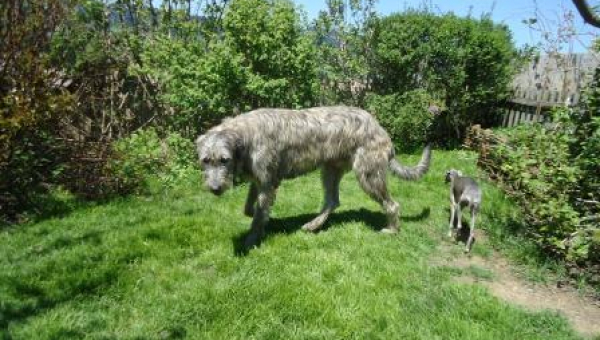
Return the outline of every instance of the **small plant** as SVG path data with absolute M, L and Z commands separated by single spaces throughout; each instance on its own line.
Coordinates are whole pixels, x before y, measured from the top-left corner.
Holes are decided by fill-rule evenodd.
M 197 169 L 193 143 L 189 140 L 176 133 L 169 133 L 166 137 L 161 139 L 155 129 L 149 128 L 134 133 L 130 136 L 114 143 L 115 156 L 111 165 L 112 174 L 118 177 L 128 191 L 141 192 L 151 189 L 152 184 L 156 183 L 162 187 L 172 187 L 179 181 L 194 173 Z

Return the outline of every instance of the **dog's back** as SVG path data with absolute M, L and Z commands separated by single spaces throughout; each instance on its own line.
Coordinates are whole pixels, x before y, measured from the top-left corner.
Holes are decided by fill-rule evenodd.
M 469 177 L 463 176 L 457 176 L 454 180 L 452 187 L 455 202 L 458 202 L 462 204 L 474 205 L 478 207 L 481 203 L 481 199 L 482 195 L 481 190 L 479 186 L 475 180 Z
M 248 150 L 256 157 L 272 157 L 268 163 L 276 164 L 278 174 L 283 178 L 294 177 L 315 169 L 325 163 L 336 163 L 344 167 L 351 166 L 352 159 L 360 148 L 368 148 L 382 150 L 386 163 L 393 154 L 393 145 L 389 136 L 370 113 L 359 108 L 340 106 L 322 107 L 299 110 L 281 109 L 260 109 L 248 112 L 227 120 L 216 129 L 235 129 L 245 141 L 243 144 L 252 146 L 254 150 Z M 264 155 L 260 154 L 262 150 L 268 150 L 270 154 Z
M 277 141 L 277 147 L 286 148 L 301 143 L 328 143 L 343 141 L 347 145 L 355 146 L 363 143 L 362 138 L 391 141 L 385 131 L 371 114 L 359 108 L 342 106 L 333 106 L 331 107 L 318 107 L 298 110 L 265 108 L 259 109 L 245 113 L 225 121 L 219 128 L 224 129 L 231 128 L 238 129 L 242 128 L 249 134 L 267 136 L 272 140 Z

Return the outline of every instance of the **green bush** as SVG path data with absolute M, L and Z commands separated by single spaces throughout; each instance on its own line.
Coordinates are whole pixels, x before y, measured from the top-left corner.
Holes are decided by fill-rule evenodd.
M 501 168 L 505 181 L 511 185 L 514 195 L 523 203 L 522 207 L 529 217 L 529 232 L 543 248 L 559 252 L 566 250 L 564 242 L 575 230 L 575 226 L 578 222 L 578 214 L 569 203 L 569 198 L 576 184 L 579 173 L 578 168 L 572 164 L 568 148 L 566 131 L 562 129 L 550 130 L 538 125 L 524 126 L 504 133 L 510 143 L 494 149 L 495 157 L 503 160 Z
M 230 3 L 223 18 L 223 31 L 219 39 L 213 39 L 209 42 L 200 39 L 189 41 L 170 36 L 157 34 L 145 41 L 141 58 L 143 67 L 137 67 L 138 72 L 151 75 L 165 85 L 164 99 L 176 110 L 169 120 L 169 128 L 193 138 L 203 130 L 237 111 L 245 111 L 260 107 L 301 107 L 314 105 L 318 97 L 319 86 L 315 48 L 310 37 L 303 29 L 298 12 L 290 1 L 279 0 L 275 1 L 257 0 L 237 0 Z
M 575 108 L 562 107 L 554 109 L 552 125 L 531 124 L 509 129 L 500 129 L 497 133 L 500 137 L 489 138 L 491 146 L 482 148 L 482 156 L 485 151 L 484 161 L 480 163 L 491 171 L 503 184 L 508 193 L 517 199 L 527 220 L 524 230 L 543 250 L 567 262 L 570 274 L 577 276 L 582 275 L 595 285 L 600 284 L 600 179 L 600 69 L 597 69 L 589 86 L 584 90 L 581 103 Z
M 0 56 L 0 222 L 19 220 L 19 214 L 27 209 L 35 209 L 35 200 L 36 196 L 47 191 L 50 185 L 54 183 L 64 158 L 64 147 L 59 138 L 61 120 L 73 111 L 73 97 L 63 88 L 61 76 L 48 60 L 47 51 L 50 44 L 50 35 L 62 21 L 69 6 L 69 2 L 55 0 L 33 1 L 22 1 L 10 0 L 0 2 L 0 38 L 1 42 Z
M 170 38 L 166 35 L 156 35 L 144 42 L 144 51 L 141 56 L 144 66 L 136 71 L 151 75 L 164 85 L 163 99 L 175 109 L 174 113 L 166 119 L 167 127 L 172 130 L 177 131 L 191 138 L 195 136 L 207 127 L 226 116 L 231 114 L 242 91 L 242 87 L 248 77 L 241 63 L 241 56 L 227 44 L 222 42 L 209 43 L 208 49 L 204 49 L 203 45 L 200 41 L 190 42 Z
M 77 131 L 72 137 L 79 140 L 103 142 L 126 136 L 137 129 L 150 123 L 162 124 L 170 112 L 160 97 L 162 85 L 144 74 L 135 73 L 137 64 L 141 61 L 141 41 L 147 40 L 132 25 L 138 21 L 128 22 L 123 17 L 126 12 L 135 10 L 120 2 L 95 0 L 77 1 L 77 10 L 71 11 L 64 22 L 51 37 L 50 62 L 61 71 L 65 78 L 71 80 L 77 97 L 77 107 L 67 122 L 71 131 Z
M 488 18 L 479 19 L 458 17 L 452 14 L 436 15 L 429 12 L 415 11 L 408 11 L 382 18 L 379 22 L 373 42 L 374 58 L 372 67 L 373 91 L 379 95 L 401 94 L 418 89 L 424 89 L 432 95 L 443 100 L 447 124 L 439 124 L 435 133 L 437 141 L 441 144 L 463 139 L 466 128 L 472 124 L 492 125 L 497 119 L 496 110 L 509 93 L 509 85 L 513 74 L 512 61 L 517 54 L 506 26 L 495 24 Z
M 596 251 L 600 245 L 600 234 L 597 229 L 598 213 L 598 166 L 597 149 L 593 152 L 588 148 L 597 141 L 598 129 L 588 131 L 589 140 L 581 141 L 581 125 L 574 124 L 585 109 L 574 110 L 562 108 L 554 110 L 555 126 L 529 125 L 500 132 L 508 142 L 490 149 L 492 159 L 500 160 L 500 171 L 502 180 L 508 185 L 509 192 L 520 201 L 528 221 L 527 232 L 538 244 L 541 248 L 573 263 L 583 264 L 600 263 L 600 258 Z M 595 168 L 590 168 L 590 164 L 596 164 Z
M 152 189 L 155 184 L 162 188 L 171 187 L 180 181 L 192 175 L 197 175 L 198 167 L 193 142 L 176 133 L 171 133 L 161 139 L 155 129 L 151 128 L 138 131 L 126 138 L 116 141 L 113 146 L 115 154 L 110 166 L 112 175 L 119 178 L 126 190 L 136 192 L 144 192 Z
M 381 96 L 377 95 L 370 95 L 367 100 L 367 105 L 370 111 L 376 116 L 380 123 L 388 132 L 398 150 L 407 151 L 412 151 L 426 143 L 428 140 L 430 128 L 434 120 L 434 116 L 428 109 L 434 99 L 424 90 L 413 90 L 400 95 L 398 94 Z
M 315 104 L 318 97 L 319 84 L 317 69 L 316 49 L 312 34 L 306 30 L 306 23 L 302 22 L 300 13 L 291 0 L 233 0 L 225 13 L 224 22 L 225 40 L 241 57 L 242 66 L 248 72 L 247 82 L 238 98 L 247 108 L 268 107 L 303 107 Z
M 598 68 L 595 73 L 592 83 L 585 92 L 584 100 L 580 108 L 575 109 L 571 116 L 570 122 L 573 129 L 573 137 L 570 142 L 571 153 L 575 156 L 574 162 L 581 168 L 581 175 L 578 183 L 580 198 L 584 201 L 597 203 L 584 203 L 580 208 L 591 216 L 596 216 L 600 215 L 600 185 L 600 79 L 600 68 Z
M 357 1 L 337 0 L 325 1 L 325 10 L 320 11 L 310 30 L 315 32 L 316 51 L 319 64 L 319 69 L 321 85 L 321 103 L 336 105 L 340 103 L 355 106 L 364 107 L 367 99 L 370 71 L 369 64 L 372 58 L 372 39 L 377 16 L 376 11 L 374 10 L 377 0 L 361 0 Z

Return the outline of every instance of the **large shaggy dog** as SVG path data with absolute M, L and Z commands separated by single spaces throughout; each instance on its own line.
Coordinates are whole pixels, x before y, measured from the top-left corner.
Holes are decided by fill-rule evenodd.
M 245 241 L 247 247 L 256 244 L 263 235 L 265 226 L 269 218 L 269 211 L 275 199 L 275 191 L 283 179 L 293 178 L 321 167 L 325 198 L 321 214 L 303 226 L 304 230 L 314 231 L 324 224 L 330 213 L 339 206 L 339 182 L 346 171 L 353 169 L 363 190 L 381 205 L 387 216 L 388 224 L 382 232 L 395 233 L 398 229 L 399 204 L 390 197 L 386 184 L 386 172 L 388 168 L 398 177 L 409 180 L 416 180 L 428 171 L 430 160 L 430 146 L 426 147 L 418 166 L 406 167 L 395 161 L 393 145 L 389 136 L 370 113 L 358 108 L 340 106 L 336 107 L 322 107 L 300 110 L 276 109 L 259 109 L 226 120 L 197 139 L 196 144 L 207 188 L 218 196 L 232 186 L 234 175 L 241 175 L 251 182 L 244 210 L 245 214 L 253 217 L 250 233 Z

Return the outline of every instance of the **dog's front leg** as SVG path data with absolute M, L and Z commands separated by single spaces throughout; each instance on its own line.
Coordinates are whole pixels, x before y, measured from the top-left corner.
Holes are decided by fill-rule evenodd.
M 451 214 L 450 215 L 449 228 L 448 237 L 451 238 L 453 237 L 454 222 L 455 216 L 455 208 L 456 210 L 455 203 L 453 202 L 451 202 L 450 209 Z
M 256 206 L 254 210 L 253 220 L 251 226 L 250 234 L 245 238 L 245 245 L 247 248 L 257 245 L 264 235 L 264 228 L 269 219 L 270 209 L 274 199 L 274 188 L 263 188 L 257 189 L 258 193 L 257 192 Z
M 462 217 L 461 215 L 462 211 L 462 207 L 460 203 L 457 203 L 455 206 L 455 213 L 457 221 L 457 233 L 458 235 L 462 235 Z
M 257 200 L 258 194 L 258 188 L 257 186 L 253 181 L 250 185 L 250 186 L 245 204 L 244 210 L 244 214 L 249 217 L 253 217 L 255 212 L 255 205 Z

